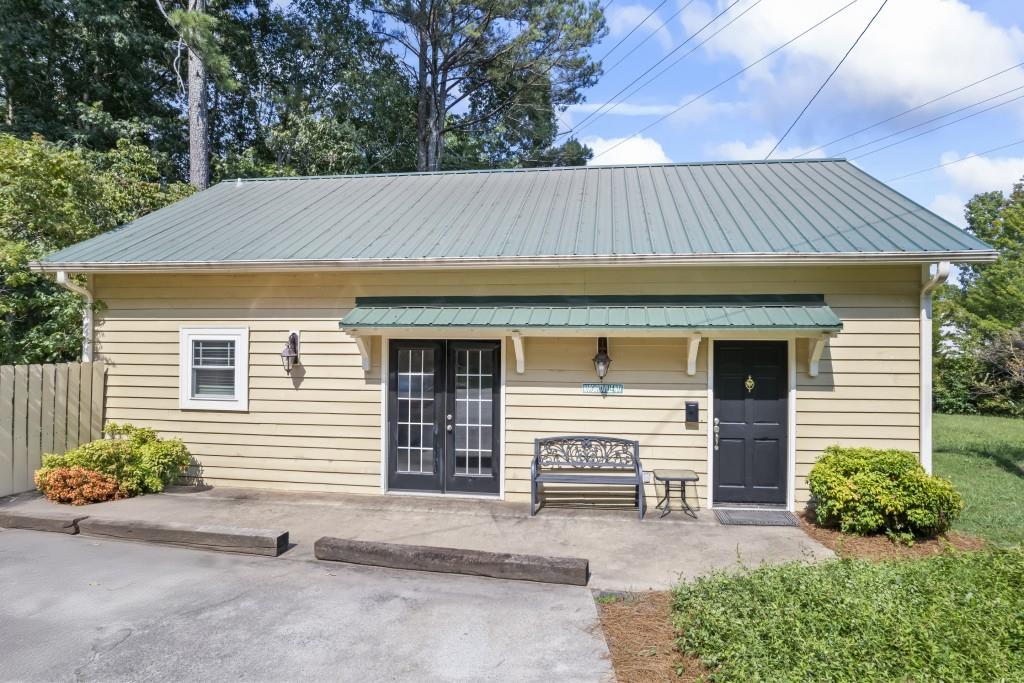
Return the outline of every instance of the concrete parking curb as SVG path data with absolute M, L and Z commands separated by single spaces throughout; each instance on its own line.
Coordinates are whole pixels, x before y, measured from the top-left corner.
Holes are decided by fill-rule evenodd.
M 589 561 L 583 558 L 536 556 L 451 548 L 363 541 L 326 537 L 322 537 L 313 544 L 317 559 L 402 569 L 464 574 L 497 578 L 584 586 L 589 581 Z
M 278 556 L 288 548 L 288 531 L 209 525 L 195 525 L 171 523 L 107 519 L 89 516 L 78 524 L 79 531 L 84 535 L 123 540 L 136 540 L 202 549 L 236 553 Z
M 79 533 L 77 524 L 89 516 L 76 512 L 44 512 L 24 513 L 12 512 L 0 510 L 0 527 L 43 531 L 69 534 L 73 535 Z

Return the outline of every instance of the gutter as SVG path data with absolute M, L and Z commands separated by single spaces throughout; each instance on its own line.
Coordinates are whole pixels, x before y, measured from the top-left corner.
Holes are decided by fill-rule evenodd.
M 928 473 L 932 474 L 932 395 L 933 387 L 932 364 L 932 297 L 934 290 L 946 282 L 950 273 L 950 262 L 942 261 L 935 264 L 935 272 L 931 273 L 930 266 L 922 267 L 922 286 L 920 295 L 919 342 L 919 358 L 920 362 L 919 373 L 920 395 L 919 416 L 919 447 L 921 464 Z
M 400 259 L 300 259 L 209 261 L 38 261 L 30 263 L 30 270 L 37 272 L 56 272 L 99 273 L 103 272 L 134 273 L 180 272 L 185 273 L 220 272 L 352 271 L 360 270 L 495 269 L 566 267 L 709 265 L 752 265 L 769 266 L 804 265 L 931 264 L 936 262 L 993 263 L 999 255 L 993 250 L 966 250 L 958 251 L 793 253 L 755 252 L 736 254 L 629 254 L 598 256 L 560 255 L 414 258 Z
M 85 301 L 85 308 L 83 312 L 83 322 L 82 326 L 83 336 L 81 358 L 82 362 L 91 362 L 93 354 L 94 322 L 93 318 L 94 298 L 88 287 L 80 285 L 68 277 L 67 271 L 59 270 L 56 274 L 55 283 L 83 297 Z

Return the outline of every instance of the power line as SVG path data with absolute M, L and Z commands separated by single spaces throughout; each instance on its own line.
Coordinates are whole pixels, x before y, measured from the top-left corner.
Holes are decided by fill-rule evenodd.
M 667 54 L 630 82 L 597 109 L 586 116 L 581 122 L 571 129 L 563 133 L 559 133 L 559 136 L 566 135 L 570 135 L 578 130 L 581 126 L 607 106 L 613 100 L 620 95 L 666 60 L 673 54 L 684 47 L 687 43 L 702 32 L 709 26 L 726 13 L 742 0 L 734 0 L 727 7 L 709 21 L 696 32 L 692 34 L 682 43 Z M 755 5 L 762 1 L 756 0 Z
M 606 102 L 603 106 L 609 107 L 587 123 L 585 118 L 574 130 L 578 131 L 590 125 L 609 113 L 623 103 L 627 99 L 652 83 L 687 57 L 695 52 L 763 1 L 764 0 L 757 0 L 717 29 L 703 40 L 695 45 L 682 55 L 664 67 L 660 71 L 643 83 L 637 86 L 622 99 L 615 101 Z
M 644 19 L 635 26 L 609 50 L 602 57 L 600 61 L 605 59 L 620 46 L 653 15 L 663 6 L 669 1 L 667 0 L 662 0 L 662 2 L 658 5 L 645 16 Z
M 667 26 L 669 22 L 673 20 L 689 7 L 696 0 L 687 0 L 679 9 L 665 20 L 642 40 L 638 43 L 625 54 L 621 56 L 618 60 L 607 68 L 603 70 L 605 76 L 620 64 L 661 30 Z
M 1024 61 L 1012 66 L 960 87 L 928 101 L 917 105 L 865 127 L 798 154 L 795 158 L 801 158 L 837 143 L 877 127 L 937 102 L 1013 70 L 1024 66 Z
M 889 0 L 884 0 L 878 9 L 867 23 L 841 59 L 804 106 L 782 136 L 778 139 L 774 145 L 764 158 L 767 160 L 779 147 L 815 100 L 849 56 L 873 23 Z
M 985 103 L 1024 89 L 1024 85 L 1016 87 L 981 100 L 958 108 L 896 131 L 873 139 L 846 149 L 834 155 L 841 157 L 860 149 L 902 134 L 959 113 L 973 108 Z
M 727 78 L 723 80 L 664 115 L 618 142 L 594 157 L 597 158 L 607 153 L 658 124 L 674 115 L 694 102 L 704 97 L 770 57 L 841 13 L 857 2 L 859 0 L 851 0 L 847 4 L 830 14 L 796 36 L 770 51 L 760 58 L 744 67 Z
M 1000 150 L 1024 144 L 1024 138 L 1016 141 L 1002 145 L 980 152 L 971 154 L 962 158 L 939 164 L 886 180 L 886 184 L 894 182 L 930 171 L 945 167 L 971 159 L 984 156 Z
M 1024 95 L 1018 96 L 946 123 L 903 139 L 895 141 L 889 144 L 850 158 L 852 160 L 859 159 L 907 142 L 968 119 L 1019 100 L 1024 99 Z

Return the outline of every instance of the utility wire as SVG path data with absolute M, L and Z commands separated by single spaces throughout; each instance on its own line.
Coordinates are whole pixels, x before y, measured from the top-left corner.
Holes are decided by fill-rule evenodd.
M 593 117 L 611 103 L 614 99 L 620 95 L 666 60 L 709 26 L 726 13 L 742 0 L 734 0 L 727 7 L 709 21 L 696 32 L 692 34 L 683 42 L 626 85 L 599 108 L 589 114 L 578 124 L 571 129 L 559 134 L 559 136 L 570 135 L 577 131 L 584 123 Z M 762 0 L 757 0 L 756 4 Z
M 661 30 L 690 6 L 696 0 L 687 0 L 679 9 L 665 20 L 642 40 L 633 47 L 607 68 L 602 70 L 605 76 L 609 73 L 648 41 Z
M 659 4 L 644 17 L 644 19 L 635 26 L 603 55 L 600 61 L 603 61 L 622 44 L 663 6 L 669 1 L 667 0 L 661 0 L 663 1 Z
M 852 160 L 859 159 L 907 142 L 968 119 L 1019 100 L 1024 99 L 1024 95 L 1018 96 L 970 114 L 903 139 L 895 141 L 891 143 L 875 149 L 850 158 Z
M 766 161 L 774 153 L 801 119 L 811 105 L 843 64 L 866 33 L 889 0 L 883 0 L 878 9 L 870 19 L 846 52 L 798 114 L 782 136 L 778 139 L 774 145 L 764 158 Z
M 984 156 L 1000 150 L 1024 144 L 1024 139 L 1020 139 L 1013 142 L 1002 145 L 977 153 L 973 153 L 962 158 L 939 164 L 889 179 L 884 182 L 891 183 L 934 170 L 945 167 L 971 159 Z
M 765 54 L 760 58 L 744 67 L 730 76 L 711 87 L 647 125 L 621 140 L 594 157 L 595 159 L 606 154 L 619 146 L 632 139 L 679 112 L 694 102 L 702 98 L 741 75 L 758 64 L 767 59 L 825 23 L 855 4 L 859 0 L 851 0 L 847 4 L 827 16 L 794 37 Z
M 980 105 L 1024 89 L 1024 84 L 973 103 L 958 108 L 951 111 L 925 120 L 921 122 L 873 139 L 846 149 L 834 155 L 835 156 L 841 157 L 855 151 L 897 136 L 964 111 L 975 108 Z
M 574 130 L 578 131 L 593 124 L 619 106 L 627 99 L 652 83 L 687 57 L 695 52 L 701 47 L 757 6 L 762 0 L 756 0 L 754 2 L 709 35 L 703 40 L 673 61 L 665 66 L 645 82 L 638 85 L 622 99 L 606 102 L 603 106 L 609 107 L 588 122 L 584 119 Z
M 872 124 L 796 155 L 794 158 L 800 158 L 808 155 L 877 127 L 937 102 L 1013 70 L 1024 66 L 1024 61 L 992 74 L 927 101 Z

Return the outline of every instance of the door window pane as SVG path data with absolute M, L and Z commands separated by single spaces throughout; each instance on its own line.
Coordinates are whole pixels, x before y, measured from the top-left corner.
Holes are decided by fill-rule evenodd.
M 398 380 L 397 395 L 398 407 L 397 454 L 398 458 L 397 467 L 399 474 L 433 474 L 435 470 L 434 448 L 435 438 L 435 406 L 433 386 L 434 361 L 432 349 L 399 349 L 398 354 Z
M 492 476 L 492 442 L 490 436 L 493 428 L 491 359 L 490 351 L 468 349 L 458 349 L 455 354 L 456 360 L 455 383 L 456 387 L 455 426 L 455 476 Z

